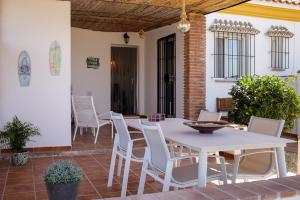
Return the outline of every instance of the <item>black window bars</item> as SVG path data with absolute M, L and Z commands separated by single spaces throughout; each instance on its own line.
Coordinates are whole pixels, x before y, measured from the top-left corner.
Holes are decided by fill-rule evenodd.
M 210 31 L 214 32 L 214 53 L 212 54 L 214 57 L 214 78 L 237 79 L 242 76 L 246 75 L 250 76 L 255 74 L 255 35 L 259 33 L 258 29 L 253 28 L 252 24 L 244 22 L 236 22 L 224 20 L 215 20 L 213 24 L 209 28 Z
M 289 69 L 290 61 L 289 63 L 290 45 L 290 39 L 295 35 L 289 31 L 288 30 L 288 29 L 282 26 L 271 26 L 271 27 L 266 34 L 268 36 L 271 38 L 271 48 L 270 52 L 271 56 L 271 69 L 276 70 L 284 70 Z

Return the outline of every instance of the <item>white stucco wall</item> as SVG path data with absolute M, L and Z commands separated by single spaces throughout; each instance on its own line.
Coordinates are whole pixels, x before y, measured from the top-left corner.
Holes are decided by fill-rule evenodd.
M 72 95 L 91 95 L 93 96 L 97 112 L 103 113 L 111 110 L 111 46 L 116 45 L 125 45 L 123 37 L 123 33 L 113 32 L 115 33 L 86 30 L 77 28 L 71 28 L 72 48 L 72 65 L 71 69 Z M 138 87 L 139 93 L 138 97 L 139 107 L 138 105 L 139 114 L 144 114 L 145 91 L 144 86 L 145 75 L 144 40 L 139 37 L 138 33 L 128 33 L 130 40 L 128 46 L 137 46 L 138 50 Z M 100 58 L 100 65 L 99 69 L 88 69 L 86 65 L 86 57 L 91 56 Z
M 215 13 L 206 15 L 207 25 L 207 32 L 206 36 L 207 38 L 206 47 L 207 45 L 206 54 L 206 61 L 207 65 L 206 78 L 206 108 L 211 111 L 214 111 L 216 108 L 216 97 L 229 97 L 228 93 L 234 83 L 235 82 L 218 82 L 213 78 L 214 74 L 214 60 L 212 55 L 214 51 L 214 42 L 213 44 L 214 37 L 213 33 L 208 30 L 209 26 L 213 23 L 214 19 L 246 21 L 252 23 L 252 25 L 261 32 L 256 36 L 255 61 L 256 62 L 255 71 L 257 75 L 277 75 L 281 76 L 286 75 L 297 72 L 300 68 L 300 23 L 282 20 L 278 20 L 254 17 L 242 16 L 232 15 L 228 14 Z M 296 35 L 290 39 L 290 66 L 288 70 L 282 71 L 273 71 L 270 67 L 271 63 L 270 54 L 270 46 L 271 42 L 269 37 L 265 35 L 266 31 L 273 25 L 283 25 Z
M 145 114 L 152 114 L 157 112 L 157 51 L 157 43 L 158 39 L 162 38 L 175 33 L 176 35 L 176 117 L 183 117 L 184 103 L 184 69 L 184 34 L 176 29 L 177 24 L 173 24 L 171 25 L 160 28 L 147 32 L 145 36 L 145 49 L 146 49 L 145 53 L 146 75 L 145 77 L 146 81 L 145 90 L 146 94 L 145 105 Z
M 26 145 L 30 147 L 61 146 L 71 146 L 70 99 L 70 6 L 70 2 L 50 0 L 1 0 L 0 3 L 0 128 L 8 121 L 11 121 L 14 115 L 17 115 L 21 120 L 28 121 L 39 127 L 41 131 L 42 136 L 33 138 L 36 142 L 30 142 Z M 20 87 L 19 83 L 17 66 L 19 53 L 24 49 L 29 53 L 31 60 L 31 79 L 29 87 Z M 56 40 L 60 43 L 62 52 L 62 67 L 60 76 L 51 76 L 49 65 L 49 48 L 52 41 Z

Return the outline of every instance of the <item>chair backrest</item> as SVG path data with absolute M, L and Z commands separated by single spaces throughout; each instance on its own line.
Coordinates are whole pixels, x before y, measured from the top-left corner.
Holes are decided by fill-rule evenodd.
M 163 134 L 159 124 L 153 122 L 149 122 L 145 120 L 141 120 L 140 122 L 142 129 L 143 134 L 147 144 L 147 148 L 151 149 L 150 150 L 150 158 L 149 162 L 151 166 L 158 170 L 165 173 L 168 160 L 171 158 L 169 150 Z
M 270 119 L 252 116 L 250 119 L 248 126 L 248 131 L 253 132 L 279 137 L 280 137 L 284 126 L 285 120 L 280 120 Z
M 216 112 L 212 112 L 201 110 L 198 118 L 198 121 L 218 121 L 221 119 L 221 115 L 223 114 Z
M 248 127 L 248 131 L 266 135 L 268 135 L 276 137 L 280 137 L 284 126 L 285 121 L 283 120 L 278 120 L 263 118 L 252 116 L 250 119 Z M 275 166 L 275 159 L 273 154 L 271 153 L 262 153 L 260 154 L 253 154 L 255 155 L 244 157 L 246 158 L 241 161 L 241 165 L 242 165 L 247 168 L 255 169 L 256 172 L 261 174 L 265 174 L 270 172 Z M 256 152 L 259 150 L 245 150 L 244 153 L 249 153 Z M 272 149 L 262 149 L 258 151 L 263 151 L 270 150 Z
M 75 119 L 75 122 L 78 124 L 82 123 L 83 124 L 96 126 L 100 123 L 99 122 L 94 104 L 93 97 L 91 96 L 72 96 L 72 103 L 73 111 Z
M 116 113 L 112 112 L 111 115 L 112 120 L 117 133 L 119 136 L 119 145 L 120 149 L 127 151 L 128 143 L 131 139 L 128 129 L 128 128 L 122 114 L 118 113 Z

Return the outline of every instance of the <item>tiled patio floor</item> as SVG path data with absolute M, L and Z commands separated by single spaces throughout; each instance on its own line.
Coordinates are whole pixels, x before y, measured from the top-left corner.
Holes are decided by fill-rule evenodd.
M 108 171 L 110 163 L 110 151 L 112 147 L 111 131 L 110 126 L 106 126 L 101 129 L 97 144 L 93 144 L 93 137 L 91 133 L 87 132 L 81 136 L 78 134 L 76 140 L 73 144 L 72 150 L 108 150 L 106 155 L 98 154 L 63 156 L 56 156 L 37 158 L 31 158 L 26 166 L 18 167 L 11 166 L 7 160 L 0 160 L 0 195 L 1 199 L 26 200 L 39 200 L 48 199 L 45 185 L 43 181 L 43 174 L 48 165 L 57 159 L 70 159 L 77 163 L 83 170 L 84 180 L 81 181 L 79 189 L 79 200 L 84 199 L 96 199 L 114 197 L 120 196 L 121 186 L 120 184 L 122 179 L 120 177 L 114 176 L 113 188 L 107 188 Z M 141 164 L 132 163 L 130 173 L 128 188 L 128 195 L 134 195 L 137 193 Z M 162 191 L 162 186 L 158 183 L 148 178 L 145 189 L 145 193 L 154 193 Z M 136 134 L 132 137 L 139 137 L 142 135 Z M 142 146 L 146 144 L 141 143 L 136 146 Z
M 89 155 L 85 156 L 52 157 L 36 158 L 31 158 L 29 162 L 24 166 L 19 167 L 11 166 L 8 161 L 2 160 L 0 162 L 0 185 L 1 199 L 10 200 L 40 200 L 47 199 L 47 193 L 43 178 L 43 174 L 48 165 L 57 159 L 70 159 L 77 163 L 82 169 L 84 177 L 80 184 L 79 191 L 79 200 L 88 199 L 94 199 L 112 197 L 120 196 L 121 185 L 120 187 L 121 178 L 116 176 L 114 178 L 113 184 L 112 188 L 107 188 L 108 171 L 110 163 L 110 156 L 104 155 Z M 137 190 L 141 165 L 139 165 L 132 163 L 131 168 L 128 187 L 128 195 L 133 195 L 137 193 Z M 161 191 L 161 185 L 148 179 L 146 186 L 145 193 L 152 193 Z

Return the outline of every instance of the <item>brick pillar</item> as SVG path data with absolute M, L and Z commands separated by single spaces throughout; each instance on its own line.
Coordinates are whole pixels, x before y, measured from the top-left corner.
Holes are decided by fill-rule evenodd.
M 199 114 L 200 110 L 205 108 L 206 82 L 205 83 L 206 77 L 206 20 L 204 15 L 191 13 L 189 15 L 189 20 L 191 24 L 191 30 L 185 34 L 184 43 L 184 118 L 189 119 L 197 119 Z

